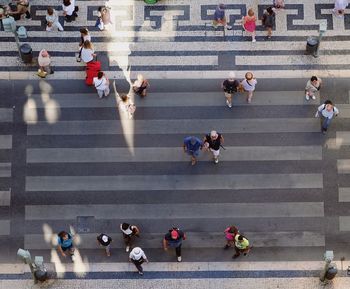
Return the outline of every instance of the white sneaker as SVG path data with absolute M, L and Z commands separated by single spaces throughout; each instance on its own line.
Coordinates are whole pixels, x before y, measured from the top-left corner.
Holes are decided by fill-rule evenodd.
M 71 255 L 71 260 L 74 262 L 76 258 L 74 255 Z
M 177 259 L 178 262 L 181 262 L 182 261 L 182 257 L 180 256 L 178 256 Z
M 215 165 L 216 164 L 219 162 L 218 158 L 215 158 L 214 161 Z
M 228 30 L 232 30 L 234 28 L 232 26 L 228 25 L 226 25 L 226 29 Z
M 316 99 L 315 95 L 313 95 L 312 98 L 314 101 Z
M 257 41 L 256 40 L 255 38 L 253 39 L 252 40 L 253 43 Z
M 229 108 L 232 108 L 232 103 L 231 103 L 227 100 L 226 99 L 226 103 Z
M 126 246 L 126 252 L 129 252 L 130 248 L 130 246 Z
M 310 98 L 308 94 L 305 94 L 305 99 L 308 101 Z

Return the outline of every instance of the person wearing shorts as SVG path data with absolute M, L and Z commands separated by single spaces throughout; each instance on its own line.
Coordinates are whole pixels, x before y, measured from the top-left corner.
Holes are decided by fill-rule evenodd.
M 214 163 L 216 164 L 219 162 L 220 148 L 220 147 L 224 141 L 224 139 L 222 135 L 214 130 L 209 134 L 208 134 L 204 137 L 203 144 L 204 142 L 204 147 L 208 149 L 212 152 L 213 156 Z
M 186 137 L 184 140 L 183 146 L 184 152 L 191 156 L 191 164 L 194 165 L 196 164 L 196 157 L 198 157 L 200 149 L 202 149 L 202 144 L 201 140 L 196 137 L 192 136 L 188 136 L 190 137 Z

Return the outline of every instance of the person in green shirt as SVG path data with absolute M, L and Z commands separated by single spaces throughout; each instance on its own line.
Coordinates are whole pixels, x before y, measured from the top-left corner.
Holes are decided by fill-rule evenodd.
M 235 255 L 231 258 L 235 258 L 234 259 L 240 256 L 241 252 L 245 256 L 249 251 L 250 250 L 249 243 L 248 239 L 242 235 L 238 234 L 236 234 L 235 239 L 234 246 L 235 244 Z

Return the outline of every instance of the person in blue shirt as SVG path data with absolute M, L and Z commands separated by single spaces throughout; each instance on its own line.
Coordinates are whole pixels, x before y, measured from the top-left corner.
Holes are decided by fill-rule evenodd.
M 58 250 L 64 258 L 65 256 L 66 258 L 66 252 L 67 250 L 69 254 L 71 257 L 73 261 L 74 259 L 74 249 L 75 251 L 73 244 L 73 237 L 71 234 L 64 231 L 60 231 L 62 232 L 58 233 Z
M 222 25 L 228 30 L 232 30 L 232 26 L 229 26 L 227 23 L 227 21 L 225 15 L 225 5 L 223 4 L 219 4 L 216 9 L 214 13 L 213 26 L 216 29 L 220 23 Z
M 202 149 L 202 141 L 196 137 L 192 136 L 191 136 L 184 138 L 183 148 L 185 153 L 189 154 L 191 157 L 191 164 L 194 165 L 196 164 L 196 156 L 197 158 L 199 154 L 199 150 Z

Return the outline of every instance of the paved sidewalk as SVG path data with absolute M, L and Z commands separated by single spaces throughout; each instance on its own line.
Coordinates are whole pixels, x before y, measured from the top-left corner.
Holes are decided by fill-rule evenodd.
M 86 26 L 91 32 L 94 45 L 103 69 L 110 77 L 121 78 L 128 77 L 129 69 L 133 78 L 139 72 L 146 74 L 149 79 L 176 78 L 222 78 L 230 70 L 238 71 L 239 78 L 248 70 L 252 70 L 258 78 L 299 78 L 303 78 L 313 74 L 323 77 L 350 77 L 349 69 L 349 15 L 339 19 L 332 14 L 333 0 L 288 0 L 285 9 L 277 12 L 275 29 L 271 40 L 264 39 L 266 34 L 260 20 L 257 21 L 257 43 L 252 43 L 249 36 L 244 34 L 239 21 L 251 6 L 259 19 L 271 0 L 257 1 L 250 0 L 242 4 L 240 0 L 222 1 L 226 4 L 226 15 L 233 27 L 232 31 L 225 31 L 222 26 L 215 30 L 210 24 L 216 5 L 215 1 L 205 0 L 189 1 L 162 0 L 156 5 L 146 5 L 143 1 L 129 0 L 111 0 L 106 2 L 112 9 L 113 26 L 107 31 L 99 31 L 94 27 L 98 5 L 103 5 L 105 1 L 75 1 L 79 8 L 79 18 L 71 23 L 65 23 L 65 32 L 46 32 L 43 22 L 46 9 L 50 5 L 55 6 L 57 10 L 61 9 L 56 0 L 47 0 L 44 5 L 41 0 L 33 0 L 31 6 L 32 20 L 21 20 L 16 24 L 25 26 L 28 31 L 28 38 L 23 40 L 32 46 L 35 58 L 41 49 L 45 48 L 50 52 L 55 70 L 55 74 L 48 77 L 52 79 L 81 79 L 85 77 L 84 64 L 75 62 L 75 55 L 78 51 L 79 29 Z M 11 33 L 0 32 L 0 79 L 36 79 L 36 60 L 30 65 L 24 65 L 19 61 L 16 44 Z M 317 36 L 320 22 L 327 22 L 327 29 L 320 48 L 320 57 L 316 58 L 305 54 L 306 38 L 311 35 Z

